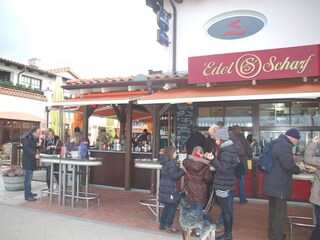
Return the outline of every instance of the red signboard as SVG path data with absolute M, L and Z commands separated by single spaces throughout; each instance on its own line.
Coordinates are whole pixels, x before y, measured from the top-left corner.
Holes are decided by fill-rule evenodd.
M 236 53 L 213 55 L 193 57 L 189 57 L 188 76 L 188 84 L 219 82 L 227 82 L 251 80 L 290 78 L 320 76 L 320 45 L 312 45 L 310 46 L 306 46 L 277 49 L 256 51 Z

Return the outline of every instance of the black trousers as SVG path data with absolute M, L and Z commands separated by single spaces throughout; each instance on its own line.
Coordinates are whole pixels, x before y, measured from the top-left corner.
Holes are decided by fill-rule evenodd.
M 51 170 L 51 166 L 47 166 L 46 171 L 46 180 L 48 188 L 49 189 L 50 187 L 50 183 L 51 179 L 50 178 Z M 54 172 L 59 172 L 59 164 L 53 164 Z M 59 184 L 59 175 L 58 173 L 54 173 L 54 176 L 56 180 L 57 184 Z
M 268 221 L 269 219 L 268 238 L 271 240 L 282 240 L 283 236 L 285 223 L 285 219 L 287 216 L 287 200 L 273 197 L 269 197 L 269 214 Z

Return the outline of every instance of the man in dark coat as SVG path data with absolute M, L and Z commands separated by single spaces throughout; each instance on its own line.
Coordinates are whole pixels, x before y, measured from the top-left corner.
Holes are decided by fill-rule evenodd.
M 204 149 L 206 143 L 206 139 L 204 135 L 200 132 L 198 127 L 194 127 L 193 131 L 191 135 L 187 141 L 186 144 L 187 154 L 190 155 L 191 155 L 194 148 L 194 147 L 199 146 L 203 148 Z
M 40 132 L 41 134 L 39 127 L 34 127 L 27 135 L 22 138 L 22 149 L 23 151 L 22 156 L 22 166 L 24 170 L 24 174 L 25 178 L 24 183 L 24 194 L 25 200 L 30 201 L 36 201 L 35 195 L 36 197 L 36 194 L 31 193 L 31 182 L 33 175 L 33 171 L 36 170 L 36 159 L 39 159 L 39 155 L 37 152 L 37 143 L 40 137 Z
M 253 157 L 251 149 L 248 141 L 245 137 L 243 133 L 241 132 L 241 128 L 237 125 L 236 125 L 232 127 L 232 131 L 238 140 L 236 143 L 239 145 L 239 155 L 238 155 L 241 162 L 245 168 L 247 173 L 248 167 L 248 160 L 253 158 L 251 157 Z M 246 204 L 247 202 L 245 188 L 245 176 L 246 174 L 243 175 L 237 178 L 239 187 L 239 192 L 240 204 Z
M 292 187 L 292 174 L 298 174 L 305 168 L 302 166 L 296 165 L 293 159 L 292 147 L 298 143 L 300 138 L 300 132 L 296 129 L 293 128 L 288 130 L 285 134 L 281 134 L 278 138 L 280 140 L 273 144 L 272 151 L 273 166 L 270 172 L 264 175 L 262 191 L 269 197 L 269 219 L 268 238 L 271 240 L 280 240 L 285 238 L 283 231 L 285 223 L 285 217 L 287 217 L 287 200 L 291 197 Z

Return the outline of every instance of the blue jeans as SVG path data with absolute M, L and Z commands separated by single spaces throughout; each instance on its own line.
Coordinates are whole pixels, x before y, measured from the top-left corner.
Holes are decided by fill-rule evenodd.
M 316 227 L 314 229 L 310 238 L 310 240 L 316 240 L 320 239 L 320 206 L 318 205 L 314 205 L 314 209 L 316 220 Z
M 232 219 L 233 217 L 233 205 L 234 197 L 234 193 L 233 191 L 229 191 L 228 195 L 229 205 L 230 212 L 231 216 Z M 223 221 L 222 211 L 220 212 L 219 221 L 220 225 L 224 225 L 224 219 Z
M 245 185 L 245 175 L 240 176 L 242 177 L 237 178 L 238 181 L 239 191 L 240 204 L 246 204 L 248 202 L 246 198 Z
M 173 222 L 175 215 L 177 207 L 177 203 L 164 203 L 164 208 L 163 208 L 160 220 L 160 226 L 164 227 L 165 226 L 171 227 L 173 224 Z
M 203 205 L 201 204 L 191 204 L 190 207 L 191 209 L 197 211 L 201 212 L 203 209 Z
M 32 198 L 33 196 L 31 192 L 31 182 L 33 175 L 33 170 L 24 170 L 24 177 L 25 175 L 24 184 L 24 195 L 25 199 Z

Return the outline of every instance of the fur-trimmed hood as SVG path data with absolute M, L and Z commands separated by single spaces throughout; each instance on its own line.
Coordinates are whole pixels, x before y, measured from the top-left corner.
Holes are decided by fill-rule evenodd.
M 193 160 L 191 161 L 201 162 L 205 164 L 209 165 L 209 161 L 204 158 L 199 158 L 193 155 L 188 155 L 188 159 Z

